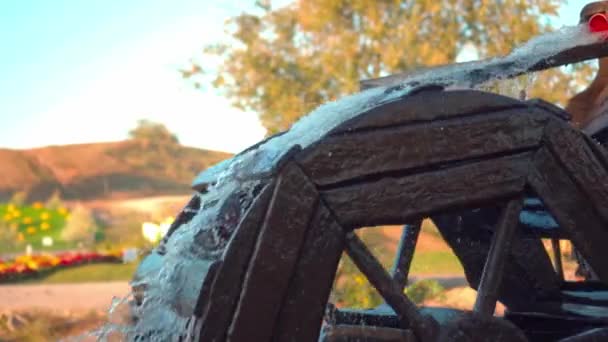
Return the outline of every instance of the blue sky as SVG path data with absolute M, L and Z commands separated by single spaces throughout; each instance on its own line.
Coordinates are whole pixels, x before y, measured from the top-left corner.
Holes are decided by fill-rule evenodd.
M 239 14 L 245 4 L 252 4 L 254 0 L 82 0 L 0 0 L 0 42 L 2 46 L 0 57 L 0 147 L 23 148 L 60 144 L 122 140 L 138 119 L 145 118 L 165 123 L 185 145 L 236 152 L 258 141 L 266 133 L 253 113 L 244 113 L 234 108 L 210 86 L 198 91 L 180 79 L 177 69 L 199 53 L 204 45 L 222 39 L 224 19 Z M 560 22 L 567 24 L 576 23 L 580 9 L 588 0 L 571 1 L 561 9 Z M 212 67 L 222 61 L 204 60 L 204 64 Z

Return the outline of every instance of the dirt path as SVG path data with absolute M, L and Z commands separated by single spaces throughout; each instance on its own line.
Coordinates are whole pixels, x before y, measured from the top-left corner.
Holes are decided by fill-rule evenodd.
M 5 311 L 39 309 L 63 311 L 107 310 L 111 303 L 113 296 L 124 297 L 129 292 L 129 286 L 127 282 L 107 282 L 101 283 L 61 284 L 37 285 L 4 285 L 0 286 L 0 311 Z

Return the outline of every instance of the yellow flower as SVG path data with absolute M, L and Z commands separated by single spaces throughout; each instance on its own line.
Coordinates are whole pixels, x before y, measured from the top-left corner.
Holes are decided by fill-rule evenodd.
M 26 230 L 28 234 L 32 234 L 36 233 L 36 228 L 32 226 L 31 226 L 26 229 Z
M 10 221 L 12 219 L 12 215 L 8 213 L 7 213 L 3 216 L 3 220 L 6 222 Z
M 14 212 L 13 210 L 12 216 L 15 218 L 17 218 L 21 216 L 21 212 L 17 210 L 15 210 Z
M 48 230 L 50 228 L 50 224 L 47 222 L 42 222 L 40 226 L 40 229 L 44 231 L 44 230 Z
M 42 203 L 38 202 L 36 202 L 33 204 L 33 208 L 40 209 L 43 207 Z
M 31 224 L 32 222 L 32 218 L 30 217 L 24 217 L 22 221 L 23 224 Z
M 13 204 L 9 204 L 7 207 L 7 210 L 10 212 L 15 210 L 16 209 L 14 205 Z
M 58 209 L 58 213 L 65 216 L 66 214 L 67 216 L 68 212 L 66 208 L 62 207 Z
M 19 242 L 23 242 L 25 238 L 24 237 L 23 233 L 19 233 L 17 237 L 17 241 Z
M 40 218 L 43 220 L 47 220 L 49 217 L 50 216 L 48 212 L 44 212 L 40 214 Z

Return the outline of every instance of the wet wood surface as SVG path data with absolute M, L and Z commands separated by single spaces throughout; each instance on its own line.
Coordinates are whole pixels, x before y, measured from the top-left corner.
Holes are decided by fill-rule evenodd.
M 388 177 L 330 190 L 322 191 L 322 196 L 339 221 L 345 228 L 397 224 L 421 217 L 429 216 L 442 210 L 470 207 L 523 192 L 532 154 L 522 153 L 517 155 L 470 163 L 437 171 L 398 177 Z
M 337 269 L 339 261 L 344 249 L 344 243 L 345 233 L 342 228 L 335 220 L 324 204 L 320 203 L 310 224 L 305 243 L 299 258 L 295 273 L 290 281 L 286 297 L 281 307 L 276 334 L 273 338 L 274 341 L 317 341 L 319 336 L 320 328 Z
M 269 203 L 276 184 L 272 182 L 263 189 L 247 212 L 237 228 L 224 256 L 223 261 L 211 286 L 208 298 L 202 301 L 208 301 L 202 314 L 201 320 L 201 328 L 198 340 L 202 342 L 207 341 L 219 341 L 224 340 L 238 301 L 248 264 L 250 259 Z
M 315 187 L 302 172 L 295 163 L 290 163 L 284 167 L 278 178 L 277 185 L 270 204 L 249 265 L 238 304 L 228 334 L 228 341 L 269 341 L 272 336 L 281 307 L 282 301 L 288 289 L 289 281 L 296 270 L 299 254 L 305 240 L 307 229 L 318 200 L 318 194 Z
M 371 175 L 394 172 L 422 172 L 427 169 L 457 161 L 487 157 L 502 153 L 533 148 L 539 146 L 544 128 L 548 119 L 546 115 L 518 110 L 511 110 L 492 114 L 481 115 L 454 120 L 444 120 L 349 134 L 328 137 L 313 148 L 301 154 L 297 160 L 316 183 L 322 186 L 347 181 Z
M 562 229 L 567 230 L 576 247 L 590 264 L 602 281 L 608 282 L 608 260 L 605 256 L 606 241 L 608 243 L 608 232 L 605 228 L 602 219 L 590 204 L 589 199 L 579 188 L 564 168 L 548 149 L 542 149 L 537 153 L 529 180 L 531 185 L 539 195 Z

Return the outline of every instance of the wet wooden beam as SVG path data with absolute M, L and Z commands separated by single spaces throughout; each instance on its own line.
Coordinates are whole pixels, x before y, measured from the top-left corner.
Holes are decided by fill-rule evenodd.
M 519 151 L 539 146 L 549 116 L 535 111 L 519 109 L 481 115 L 453 120 L 443 120 L 400 127 L 395 127 L 327 137 L 318 144 L 298 156 L 297 161 L 317 185 L 324 186 L 367 176 L 389 172 L 413 170 L 448 164 L 455 161 L 481 158 L 511 151 Z
M 423 316 L 419 311 L 416 305 L 408 299 L 398 284 L 392 280 L 390 276 L 379 262 L 353 231 L 346 234 L 346 252 L 356 265 L 380 294 L 396 313 L 401 323 L 402 328 L 411 328 L 417 337 L 422 341 L 434 341 L 437 332 L 438 326 L 437 322 L 430 316 Z
M 339 222 L 347 229 L 368 226 L 397 224 L 428 216 L 446 209 L 454 209 L 479 206 L 490 201 L 515 195 L 523 191 L 532 155 L 531 153 L 522 153 L 516 155 L 474 162 L 430 172 L 401 176 L 395 175 L 379 179 L 370 180 L 334 189 L 321 191 L 323 197 L 328 206 L 335 214 Z
M 236 306 L 243 281 L 267 208 L 275 187 L 275 182 L 270 182 L 260 193 L 252 205 L 245 214 L 234 233 L 233 237 L 226 249 L 222 262 L 219 266 L 209 292 L 208 299 L 198 299 L 206 303 L 198 306 L 201 311 L 200 330 L 198 334 L 198 341 L 202 342 L 209 341 L 219 341 L 224 340 Z
M 289 289 L 281 307 L 276 333 L 273 337 L 273 341 L 317 341 L 339 261 L 344 249 L 345 232 L 323 203 L 319 203 L 310 225 L 305 243 L 299 258 L 296 272 L 290 281 Z
M 502 75 L 502 78 L 513 78 L 525 74 L 589 60 L 608 56 L 608 44 L 604 42 L 589 45 L 579 46 L 559 52 L 553 55 L 541 59 L 526 69 L 518 68 L 514 68 L 516 61 L 506 58 L 502 60 L 494 61 L 491 59 L 473 62 L 458 63 L 450 65 L 430 68 L 416 72 L 416 74 L 441 71 L 443 75 L 453 70 L 452 74 L 461 79 L 468 73 L 472 79 L 470 86 L 482 83 L 495 78 L 498 75 Z M 401 73 L 379 78 L 359 81 L 361 89 L 366 89 L 383 86 L 383 87 L 392 86 L 402 83 L 407 83 L 408 78 L 414 73 Z M 506 74 L 505 70 L 512 70 Z M 474 67 L 476 62 L 479 67 Z
M 392 271 L 393 280 L 399 285 L 402 291 L 407 284 L 410 269 L 419 234 L 421 229 L 422 220 L 417 220 L 411 224 L 404 225 Z
M 494 313 L 507 258 L 510 254 L 512 241 L 519 224 L 519 214 L 523 207 L 523 197 L 518 197 L 509 201 L 502 214 L 497 227 L 494 232 L 488 255 L 478 289 L 478 293 L 474 307 L 474 311 L 482 315 L 488 316 L 492 316 Z
M 592 267 L 602 281 L 608 284 L 608 260 L 605 256 L 605 249 L 608 244 L 608 232 L 605 228 L 602 219 L 594 208 L 589 198 L 577 185 L 563 166 L 548 149 L 541 149 L 535 157 L 534 166 L 530 175 L 529 183 L 538 195 L 542 198 L 543 202 L 559 224 L 562 229 L 567 231 L 573 243 Z
M 473 90 L 456 90 L 452 91 L 427 91 L 404 97 L 371 109 L 347 121 L 330 131 L 329 136 L 368 130 L 401 126 L 438 120 L 452 119 L 481 114 L 488 114 L 503 111 L 519 109 L 524 111 L 530 109 L 529 104 L 501 95 Z
M 291 277 L 295 273 L 298 260 L 310 222 L 318 201 L 318 194 L 314 185 L 294 162 L 286 164 L 278 178 L 276 188 L 272 198 L 250 262 L 233 320 L 228 331 L 227 341 L 270 341 L 277 323 L 283 299 L 286 295 Z
M 594 150 L 588 145 L 583 134 L 563 122 L 553 121 L 547 126 L 544 139 L 551 152 L 583 191 L 602 218 L 604 223 L 608 225 L 608 171 Z
M 320 342 L 350 342 L 354 341 L 367 342 L 393 342 L 397 341 L 402 342 L 416 342 L 418 341 L 411 330 L 405 330 L 393 328 L 355 325 L 335 325 L 327 328 L 324 332 Z

